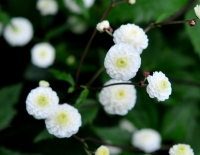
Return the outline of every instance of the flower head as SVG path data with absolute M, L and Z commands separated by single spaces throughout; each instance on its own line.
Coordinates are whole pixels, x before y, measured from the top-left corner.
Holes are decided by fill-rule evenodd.
M 104 106 L 105 111 L 110 114 L 126 115 L 128 111 L 129 110 L 133 108 L 136 102 L 136 91 L 134 86 L 132 85 L 116 85 L 112 86 L 106 87 L 102 89 L 99 95 L 99 99 L 100 103 Z M 120 83 L 124 81 L 120 81 L 112 79 L 105 83 L 105 85 Z
M 53 109 L 58 105 L 59 99 L 56 93 L 49 87 L 38 87 L 34 89 L 28 94 L 26 101 L 26 108 L 28 113 L 37 119 L 44 119 L 49 116 Z
M 191 147 L 189 146 L 191 145 L 183 144 L 176 144 L 178 145 L 174 145 L 174 146 L 170 148 L 169 153 L 171 155 L 194 155 L 194 153 Z
M 158 101 L 163 101 L 169 98 L 169 94 L 170 95 L 172 91 L 171 84 L 166 76 L 161 72 L 156 72 L 158 71 L 154 72 L 152 76 L 150 74 L 147 78 L 149 85 L 148 83 L 147 89 L 146 87 L 147 92 L 151 98 L 157 97 Z
M 194 10 L 197 17 L 198 18 L 200 19 L 200 6 L 198 5 L 197 4 L 195 8 L 194 6 Z
M 134 77 L 136 74 L 141 64 L 141 59 L 139 54 L 136 49 L 132 46 L 128 44 L 122 43 L 118 44 L 116 44 L 109 49 L 109 51 L 108 51 L 104 61 L 104 65 L 106 69 L 106 71 L 112 79 L 113 78 L 119 80 L 123 80 L 125 81 L 130 79 Z
M 69 10 L 75 13 L 79 13 L 78 14 L 82 13 L 82 11 L 80 7 L 76 4 L 77 3 L 73 1 L 75 0 L 64 0 L 64 3 Z M 83 1 L 85 8 L 89 8 L 93 5 L 95 0 L 83 0 Z
M 11 19 L 11 25 L 6 25 L 5 29 L 4 30 L 3 35 L 6 41 L 12 46 L 23 46 L 25 45 L 32 39 L 33 35 L 33 29 L 32 25 L 28 19 L 20 17 L 16 17 Z
M 31 50 L 31 59 L 33 64 L 37 66 L 42 68 L 46 68 L 53 64 L 55 57 L 55 50 L 53 46 L 48 43 L 39 43 L 35 45 L 34 45 L 32 49 Z
M 54 0 L 38 0 L 36 6 L 39 11 L 40 11 L 41 15 L 52 15 L 56 14 L 58 10 L 58 6 L 56 1 Z
M 135 47 L 135 48 L 138 52 L 140 54 L 142 53 L 143 49 L 146 49 L 148 45 L 148 40 L 147 36 L 143 30 L 138 26 L 134 24 L 127 24 L 125 25 L 121 25 L 118 29 L 114 31 L 113 35 L 114 39 L 113 38 L 114 43 L 126 43 L 131 45 Z
M 108 21 L 106 20 L 103 21 L 97 24 L 96 29 L 100 32 L 104 32 L 105 30 L 110 28 L 110 25 Z
M 161 138 L 160 134 L 156 131 L 152 129 L 142 129 L 138 131 L 137 131 L 133 134 L 132 141 L 133 146 L 134 146 L 142 150 L 147 153 L 150 153 L 155 151 L 159 149 L 160 149 L 161 139 Z
M 96 150 L 95 155 L 110 155 L 110 154 L 109 150 L 106 146 L 102 145 Z
M 56 106 L 51 114 L 45 120 L 46 127 L 49 133 L 54 135 L 59 138 L 71 137 L 72 135 L 77 133 L 82 123 L 81 122 L 81 116 L 78 111 L 78 110 L 73 107 L 72 106 L 65 103 L 64 104 Z
M 128 3 L 131 5 L 135 4 L 136 0 L 128 0 Z

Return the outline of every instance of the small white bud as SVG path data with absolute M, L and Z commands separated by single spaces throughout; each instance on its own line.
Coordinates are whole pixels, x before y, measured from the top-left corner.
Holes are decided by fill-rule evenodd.
M 128 0 L 128 3 L 131 5 L 135 4 L 136 0 Z
M 100 32 L 104 32 L 105 30 L 110 28 L 109 22 L 106 20 L 103 21 L 97 24 L 96 29 Z
M 39 86 L 42 87 L 49 87 L 50 86 L 49 82 L 45 81 L 46 80 L 42 80 L 39 82 Z

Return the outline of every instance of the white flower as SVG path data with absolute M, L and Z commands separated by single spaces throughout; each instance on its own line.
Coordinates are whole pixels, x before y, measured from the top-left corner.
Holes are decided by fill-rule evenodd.
M 67 23 L 70 25 L 70 29 L 73 33 L 77 34 L 81 34 L 85 32 L 87 28 L 87 23 L 84 21 L 80 19 L 76 16 L 70 16 L 67 21 Z
M 121 119 L 120 123 L 119 124 L 120 127 L 125 130 L 129 132 L 133 132 L 135 129 L 135 128 L 131 122 L 126 119 Z
M 58 6 L 56 1 L 54 0 L 38 0 L 36 6 L 39 11 L 40 11 L 41 15 L 54 15 L 56 14 L 58 10 Z
M 113 86 L 109 86 L 102 89 L 99 95 L 99 99 L 100 103 L 104 106 L 105 111 L 110 114 L 126 115 L 128 111 L 129 110 L 133 108 L 136 102 L 136 91 L 134 86 L 132 85 L 115 85 Z M 105 83 L 105 85 L 106 85 L 125 82 L 112 79 Z M 129 81 L 126 81 L 126 83 L 129 83 Z
M 136 0 L 128 0 L 128 3 L 132 5 L 135 4 Z
M 31 115 L 32 115 L 37 119 L 44 119 L 48 116 L 49 116 L 52 111 L 54 108 L 54 107 L 58 105 L 59 99 L 56 93 L 49 87 L 38 87 L 34 89 L 28 94 L 26 101 L 26 106 L 27 112 Z
M 166 76 L 161 72 L 156 72 L 158 71 L 154 72 L 152 76 L 151 75 L 147 77 L 148 83 L 149 83 L 146 89 L 148 94 L 152 98 L 156 97 L 158 100 L 159 101 L 163 101 L 169 98 L 169 94 L 170 95 L 172 91 L 171 84 Z
M 4 31 L 3 30 L 3 35 L 6 41 L 12 46 L 23 46 L 25 45 L 32 39 L 33 35 L 33 29 L 32 25 L 29 20 L 26 19 L 21 17 L 16 17 L 11 19 L 11 25 L 6 25 Z
M 64 2 L 67 8 L 71 11 L 75 13 L 79 13 L 78 14 L 82 13 L 82 11 L 80 7 L 76 4 L 77 3 L 73 1 L 75 0 L 64 0 Z M 83 0 L 83 1 L 85 8 L 89 8 L 93 5 L 95 0 Z
M 116 44 L 109 49 L 109 51 L 108 51 L 104 61 L 104 65 L 106 69 L 106 71 L 112 79 L 113 78 L 119 80 L 123 80 L 125 81 L 130 79 L 134 77 L 140 67 L 141 63 L 141 59 L 139 54 L 136 49 L 132 46 L 128 44 L 122 43 L 118 44 Z
M 108 149 L 110 153 L 110 155 L 120 155 L 122 151 L 122 149 L 118 147 L 112 146 L 106 146 Z
M 55 108 L 51 114 L 45 121 L 46 127 L 49 133 L 54 135 L 59 138 L 71 137 L 72 135 L 77 133 L 82 123 L 81 122 L 81 116 L 78 111 L 78 110 L 73 107 L 72 106 L 65 103 L 61 105 L 59 105 L 56 107 Z
M 42 80 L 39 82 L 39 86 L 42 87 L 49 87 L 50 86 L 49 82 L 45 81 L 46 80 Z
M 110 25 L 108 21 L 106 20 L 103 21 L 97 24 L 96 28 L 99 32 L 103 32 L 107 29 L 110 28 Z
M 46 68 L 53 64 L 55 57 L 55 50 L 53 46 L 48 43 L 44 43 L 46 42 L 43 43 L 39 43 L 33 46 L 33 48 L 31 50 L 31 60 L 33 64 L 37 66 L 42 68 Z
M 195 8 L 194 6 L 194 10 L 196 15 L 200 20 L 200 6 L 198 5 L 197 4 Z
M 114 43 L 127 43 L 135 47 L 139 53 L 140 54 L 142 53 L 143 49 L 147 48 L 148 44 L 148 40 L 147 36 L 143 30 L 138 26 L 134 24 L 127 24 L 125 25 L 121 25 L 118 29 L 114 31 L 113 35 L 114 39 L 113 38 Z
M 171 155 L 194 155 L 194 153 L 191 147 L 189 146 L 191 145 L 181 144 L 176 144 L 178 145 L 174 145 L 174 146 L 170 148 L 169 153 Z
M 138 131 L 137 131 L 133 134 L 132 141 L 133 146 L 137 147 L 138 148 L 147 153 L 150 153 L 155 151 L 159 149 L 160 149 L 161 145 L 161 138 L 160 134 L 156 131 L 152 129 L 142 129 Z
M 96 150 L 95 155 L 110 155 L 110 154 L 109 150 L 106 146 L 102 145 Z

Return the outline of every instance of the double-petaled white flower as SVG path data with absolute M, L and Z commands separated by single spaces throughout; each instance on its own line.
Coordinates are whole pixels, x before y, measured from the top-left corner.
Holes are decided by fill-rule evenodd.
M 96 150 L 95 155 L 110 155 L 110 153 L 108 147 L 107 147 L 103 145 L 102 145 Z
M 146 87 L 147 92 L 151 98 L 157 97 L 158 101 L 163 101 L 169 98 L 169 94 L 170 95 L 172 91 L 171 84 L 166 76 L 161 72 L 156 72 L 158 71 L 154 72 L 152 76 L 151 75 L 147 77 L 148 84 L 147 89 Z
M 196 15 L 200 20 L 200 6 L 198 5 L 197 4 L 195 8 L 194 6 L 194 10 Z
M 191 145 L 183 144 L 178 144 L 174 145 L 174 146 L 170 148 L 169 153 L 169 155 L 194 155 L 193 149 L 189 146 Z
M 159 149 L 160 149 L 161 145 L 161 138 L 160 134 L 156 131 L 152 129 L 142 129 L 138 131 L 137 131 L 133 134 L 132 141 L 133 146 L 134 146 L 147 153 L 150 153 L 155 151 Z
M 44 43 L 46 42 L 42 43 L 39 43 L 33 46 L 33 48 L 31 50 L 31 60 L 33 64 L 41 68 L 46 68 L 53 64 L 55 57 L 55 50 L 53 46 L 48 43 Z
M 110 25 L 108 21 L 106 20 L 103 21 L 97 24 L 96 29 L 100 32 L 104 32 L 105 30 L 110 28 Z
M 56 93 L 49 87 L 38 87 L 34 89 L 28 94 L 26 101 L 26 107 L 27 111 L 31 116 L 32 114 L 34 118 L 39 119 L 43 119 L 47 118 L 55 107 L 58 106 L 59 99 Z
M 136 102 L 136 91 L 134 86 L 132 85 L 121 85 L 121 84 L 119 85 L 109 86 L 102 89 L 99 95 L 99 99 L 100 103 L 104 106 L 105 111 L 110 114 L 125 115 L 127 114 L 128 110 L 131 110 L 134 106 Z M 121 81 L 112 79 L 105 83 L 105 85 L 121 83 L 125 81 Z
M 38 0 L 36 6 L 39 11 L 40 11 L 41 15 L 52 15 L 56 14 L 58 10 L 58 6 L 56 1 L 54 0 Z
M 3 30 L 3 35 L 6 41 L 12 46 L 23 46 L 25 45 L 32 39 L 33 35 L 33 29 L 32 25 L 28 19 L 20 17 L 16 17 L 11 19 L 11 23 L 10 25 L 6 25 L 4 31 Z
M 80 7 L 78 6 L 74 0 L 64 0 L 64 3 L 69 10 L 75 13 L 79 13 L 78 14 L 82 13 L 82 11 Z M 83 0 L 83 3 L 85 8 L 89 8 L 93 5 L 95 0 Z
M 114 31 L 113 36 L 114 37 L 113 39 L 114 43 L 126 43 L 131 45 L 135 47 L 136 50 L 137 48 L 138 53 L 141 54 L 144 48 L 145 49 L 146 49 L 148 45 L 148 40 L 147 36 L 143 30 L 138 26 L 134 24 L 128 24 L 124 25 L 121 25 L 118 29 Z
M 45 120 L 46 127 L 49 133 L 54 135 L 59 138 L 71 137 L 72 135 L 77 133 L 82 123 L 81 120 L 81 116 L 78 111 L 78 110 L 73 107 L 72 106 L 65 103 L 64 104 L 56 106 L 51 114 Z
M 141 63 L 141 59 L 139 54 L 136 49 L 132 46 L 128 44 L 123 43 L 117 44 L 116 44 L 110 48 L 106 55 L 104 62 L 104 65 L 106 69 L 106 71 L 112 79 L 123 80 L 125 81 L 130 79 L 134 77 L 140 67 Z

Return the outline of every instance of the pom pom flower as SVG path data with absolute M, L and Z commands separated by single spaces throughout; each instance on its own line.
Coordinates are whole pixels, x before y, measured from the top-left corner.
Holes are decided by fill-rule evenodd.
M 34 118 L 39 119 L 45 119 L 51 113 L 54 108 L 54 107 L 58 105 L 59 99 L 56 93 L 49 87 L 38 87 L 34 89 L 28 94 L 26 101 L 26 107 L 27 111 L 31 116 L 32 114 Z
M 189 146 L 191 145 L 181 144 L 176 144 L 178 145 L 174 145 L 174 146 L 170 148 L 169 153 L 169 155 L 194 155 L 194 153 L 191 147 Z
M 138 148 L 147 153 L 150 153 L 155 151 L 159 149 L 160 149 L 161 138 L 160 134 L 156 131 L 152 129 L 142 129 L 138 131 L 137 131 L 133 134 L 132 141 L 133 146 L 137 147 Z
M 81 116 L 78 111 L 78 110 L 73 107 L 72 106 L 65 103 L 64 104 L 56 106 L 51 114 L 45 121 L 46 127 L 49 133 L 54 135 L 59 138 L 71 137 L 72 135 L 77 133 L 82 123 L 81 122 Z
M 116 85 L 112 86 L 106 87 L 102 89 L 99 95 L 99 99 L 100 103 L 104 106 L 105 111 L 110 114 L 126 115 L 128 111 L 129 110 L 133 108 L 136 102 L 136 91 L 134 86 L 132 85 Z M 105 83 L 105 85 L 120 83 L 124 81 L 120 81 L 112 79 Z
M 58 6 L 55 0 L 38 0 L 36 6 L 39 11 L 40 11 L 41 15 L 52 15 L 56 14 L 58 10 Z
M 110 25 L 108 21 L 106 20 L 103 21 L 97 24 L 96 29 L 100 32 L 104 32 L 105 30 L 110 28 Z
M 32 25 L 28 19 L 20 17 L 16 17 L 11 19 L 11 25 L 8 25 L 5 27 L 3 35 L 6 41 L 12 46 L 23 46 L 25 45 L 32 39 L 33 35 L 33 29 Z
M 195 8 L 194 6 L 194 10 L 196 15 L 199 20 L 200 18 L 200 6 L 198 5 L 197 4 Z
M 31 60 L 33 64 L 41 68 L 46 68 L 53 64 L 55 57 L 55 50 L 53 46 L 48 43 L 39 43 L 35 45 L 34 45 L 32 49 L 31 50 Z
M 122 43 L 118 44 L 116 44 L 109 49 L 109 51 L 108 51 L 104 61 L 104 65 L 106 69 L 106 71 L 112 79 L 123 80 L 125 81 L 130 79 L 134 77 L 140 67 L 141 63 L 141 59 L 139 54 L 136 49 L 132 46 L 128 44 Z
M 107 147 L 103 145 L 101 146 L 96 150 L 95 155 L 110 155 L 110 153 L 108 147 Z
M 169 94 L 170 95 L 172 91 L 171 86 L 171 84 L 166 76 L 161 72 L 154 72 L 152 76 L 151 75 L 147 77 L 147 80 L 149 84 L 148 84 L 146 89 L 148 94 L 152 98 L 156 97 L 158 100 L 159 101 L 163 101 L 169 98 Z
M 146 49 L 148 45 L 148 40 L 147 36 L 143 30 L 138 26 L 134 24 L 129 24 L 125 25 L 121 25 L 118 29 L 114 31 L 113 35 L 114 39 L 114 43 L 126 43 L 131 45 L 135 47 L 135 48 L 138 52 L 140 54 L 142 53 L 143 49 Z

